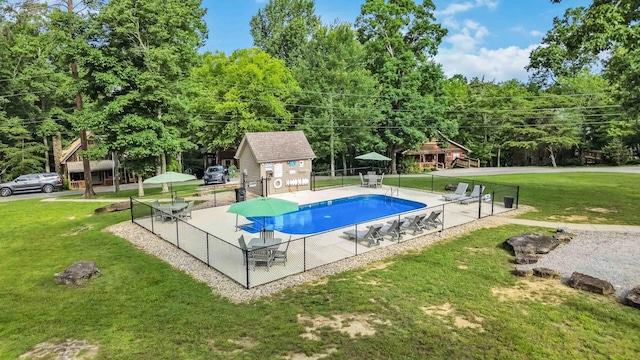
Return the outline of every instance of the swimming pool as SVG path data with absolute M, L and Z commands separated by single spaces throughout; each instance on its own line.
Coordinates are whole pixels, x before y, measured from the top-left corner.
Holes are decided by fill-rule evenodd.
M 312 234 L 368 221 L 374 219 L 427 207 L 423 203 L 381 195 L 360 195 L 351 197 L 337 199 L 299 206 L 298 211 L 275 217 L 257 218 L 247 218 L 254 223 L 242 228 L 250 232 L 259 232 L 265 223 L 267 228 L 290 234 Z

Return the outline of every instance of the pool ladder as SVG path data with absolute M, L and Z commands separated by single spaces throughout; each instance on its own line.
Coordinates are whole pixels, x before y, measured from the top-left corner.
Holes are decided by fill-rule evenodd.
M 393 197 L 395 191 L 395 195 L 398 196 L 399 194 L 399 188 L 395 188 L 391 187 L 385 192 L 385 196 L 389 196 Z

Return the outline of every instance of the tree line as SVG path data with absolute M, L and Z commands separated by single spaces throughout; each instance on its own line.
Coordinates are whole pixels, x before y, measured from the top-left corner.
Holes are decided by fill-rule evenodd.
M 0 0 L 0 175 L 4 179 L 35 171 L 60 171 L 59 164 L 49 164 L 49 151 L 57 153 L 74 138 L 81 137 L 86 179 L 90 179 L 87 160 L 114 153 L 121 164 L 143 178 L 165 170 L 176 154 L 195 149 L 234 149 L 245 132 L 304 130 L 318 157 L 318 166 L 332 170 L 353 166 L 355 155 L 375 150 L 391 157 L 392 172 L 398 170 L 400 154 L 431 138 L 456 140 L 472 150 L 472 156 L 493 167 L 508 164 L 516 152 L 524 157 L 543 154 L 555 167 L 559 153 L 601 150 L 615 163 L 624 163 L 629 148 L 639 149 L 638 100 L 638 1 L 594 0 L 592 6 L 568 9 L 563 17 L 555 19 L 542 44 L 530 54 L 530 81 L 494 81 L 457 75 L 447 78 L 434 58 L 447 31 L 434 17 L 435 5 L 429 0 L 365 0 L 354 23 L 339 22 L 323 23 L 315 12 L 313 0 L 270 0 L 249 22 L 255 47 L 231 52 L 198 53 L 208 35 L 203 18 L 206 12 L 199 0 L 157 0 L 65 1 L 46 4 L 33 0 L 16 3 Z M 100 141 L 88 147 L 86 131 Z M 85 195 L 93 195 L 89 183 Z

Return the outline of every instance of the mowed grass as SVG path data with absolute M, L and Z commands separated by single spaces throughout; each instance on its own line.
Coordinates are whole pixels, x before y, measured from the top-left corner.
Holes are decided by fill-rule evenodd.
M 106 226 L 129 219 L 129 212 L 93 215 L 93 210 L 104 204 L 26 201 L 1 203 L 0 256 L 0 359 L 14 359 L 41 341 L 57 343 L 69 338 L 82 339 L 99 347 L 98 359 L 249 359 L 284 358 L 292 354 L 321 354 L 336 349 L 327 359 L 369 358 L 373 359 L 480 358 L 536 359 L 593 358 L 635 358 L 640 351 L 640 311 L 620 304 L 611 298 L 574 291 L 552 280 L 524 281 L 510 274 L 512 256 L 500 247 L 505 239 L 518 233 L 549 230 L 513 226 L 485 229 L 367 267 L 339 274 L 322 281 L 289 289 L 273 297 L 246 304 L 233 304 L 213 293 L 209 288 L 154 257 L 136 249 L 126 241 L 103 231 Z M 375 334 L 352 337 L 333 327 L 326 326 L 315 330 L 316 340 L 302 337 L 311 322 L 298 322 L 298 315 L 328 318 L 343 314 L 349 317 L 368 316 Z M 83 287 L 71 288 L 54 284 L 52 275 L 78 260 L 95 260 L 103 275 Z
M 470 192 L 474 184 L 484 184 L 486 188 L 485 194 L 494 194 L 495 202 L 502 204 L 504 196 L 516 196 L 515 186 L 520 186 L 519 203 L 535 207 L 537 211 L 520 215 L 519 218 L 548 221 L 577 223 L 640 225 L 640 213 L 638 209 L 640 202 L 640 174 L 608 173 L 555 173 L 553 174 L 526 174 L 456 177 L 433 176 L 400 176 L 399 186 L 445 193 L 444 186 L 451 183 L 468 182 Z M 361 180 L 354 178 L 317 180 L 316 187 L 337 186 L 343 184 L 359 184 Z M 398 184 L 398 175 L 385 175 L 384 185 L 394 186 Z

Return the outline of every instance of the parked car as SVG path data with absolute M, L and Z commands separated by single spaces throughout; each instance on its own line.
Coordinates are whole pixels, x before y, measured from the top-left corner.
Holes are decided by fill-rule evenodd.
M 34 191 L 41 191 L 45 193 L 50 193 L 56 189 L 62 189 L 63 185 L 63 182 L 60 176 L 56 173 L 38 173 L 32 174 L 22 175 L 12 181 L 0 184 L 0 196 L 6 197 L 11 195 L 14 193 Z
M 229 179 L 228 169 L 227 169 L 222 166 L 218 165 L 216 166 L 209 166 L 205 171 L 203 179 L 204 179 L 204 184 L 207 185 L 217 183 L 225 184 Z

